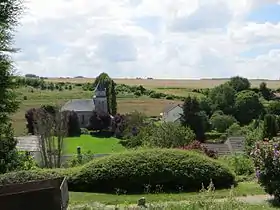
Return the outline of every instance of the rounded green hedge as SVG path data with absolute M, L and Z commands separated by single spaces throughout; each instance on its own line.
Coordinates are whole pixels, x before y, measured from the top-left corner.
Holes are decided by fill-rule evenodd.
M 208 186 L 211 180 L 214 184 L 215 188 L 227 188 L 235 184 L 235 177 L 233 173 L 228 167 L 217 161 L 192 151 L 184 151 L 176 149 L 148 149 L 150 150 L 131 151 L 119 154 L 116 154 L 93 160 L 82 167 L 78 173 L 73 176 L 70 185 L 73 190 L 77 191 L 96 192 L 115 192 L 118 190 L 122 190 L 128 193 L 143 193 L 147 187 L 152 191 L 159 188 L 166 192 L 182 190 L 189 191 L 200 190 L 202 185 Z
M 66 169 L 41 169 L 35 170 L 14 172 L 0 175 L 0 185 L 6 184 L 19 183 L 36 180 L 40 180 L 60 177 L 64 176 L 68 176 L 68 186 L 70 191 L 115 193 L 120 190 L 129 193 L 142 193 L 149 189 L 151 193 L 160 189 L 165 192 L 192 191 L 201 190 L 202 184 L 207 187 L 211 180 L 214 184 L 215 188 L 227 188 L 235 184 L 235 177 L 233 173 L 229 168 L 218 161 L 196 152 L 173 149 L 148 149 L 150 150 L 131 151 L 99 158 L 92 161 L 81 167 Z

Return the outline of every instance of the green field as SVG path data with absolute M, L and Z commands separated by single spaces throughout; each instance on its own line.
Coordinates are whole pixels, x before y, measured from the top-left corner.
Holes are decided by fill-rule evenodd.
M 82 135 L 79 137 L 73 137 L 64 139 L 64 154 L 76 154 L 77 152 L 77 147 L 80 146 L 82 151 L 82 153 L 84 153 L 90 150 L 93 154 L 105 154 L 124 151 L 125 149 L 120 143 L 119 145 L 119 140 L 113 137 L 109 138 L 106 138 L 94 137 L 90 135 Z
M 44 104 L 61 105 L 69 100 L 74 99 L 89 99 L 93 97 L 93 92 L 89 91 L 85 91 L 80 87 L 75 87 L 71 90 L 65 90 L 61 91 L 55 90 L 54 91 L 29 88 L 17 88 L 18 98 L 21 102 L 19 110 L 12 116 L 13 124 L 14 129 L 17 136 L 22 135 L 26 135 L 26 128 L 25 126 L 26 122 L 25 115 L 26 111 L 32 108 L 37 108 Z M 163 111 L 164 107 L 170 103 L 181 103 L 181 101 L 177 100 L 156 99 L 145 97 L 138 97 L 140 98 L 132 97 L 127 97 L 123 95 L 117 96 L 118 110 L 119 113 L 124 113 L 131 112 L 136 110 L 140 112 L 144 113 L 148 116 L 159 116 L 162 111 Z

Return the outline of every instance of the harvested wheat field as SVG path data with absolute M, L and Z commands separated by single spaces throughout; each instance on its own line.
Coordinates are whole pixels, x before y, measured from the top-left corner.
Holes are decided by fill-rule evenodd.
M 166 88 L 172 87 L 175 88 L 212 88 L 218 85 L 225 83 L 229 79 L 200 79 L 196 80 L 192 79 L 181 80 L 169 79 L 123 79 L 118 78 L 113 80 L 118 84 L 137 85 L 141 85 L 145 87 L 154 88 L 159 88 L 157 87 Z M 47 81 L 52 82 L 58 82 L 81 83 L 86 83 L 90 82 L 90 83 L 94 81 L 94 78 L 48 78 Z M 258 87 L 262 82 L 266 82 L 269 88 L 275 89 L 280 88 L 280 80 L 261 80 L 254 79 L 256 80 L 250 80 L 252 87 Z

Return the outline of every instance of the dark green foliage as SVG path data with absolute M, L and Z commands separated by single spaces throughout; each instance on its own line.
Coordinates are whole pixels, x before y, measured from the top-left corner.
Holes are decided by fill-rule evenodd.
M 111 98 L 111 113 L 112 115 L 116 115 L 117 113 L 117 94 L 115 89 L 116 87 L 116 85 L 114 81 L 112 81 L 111 84 L 110 88 Z
M 199 105 L 201 110 L 205 112 L 208 116 L 211 116 L 212 114 L 212 103 L 210 98 L 206 97 L 201 97 L 199 100 Z
M 221 114 L 221 113 L 216 112 L 211 116 L 210 121 L 210 123 L 213 129 L 221 133 L 223 133 L 233 124 L 237 122 L 237 121 L 233 116 Z
M 69 137 L 73 137 L 80 136 L 81 134 L 81 130 L 79 122 L 79 119 L 77 113 L 73 111 L 71 111 L 68 116 L 69 117 L 68 122 L 68 128 L 67 126 L 68 131 L 67 133 Z
M 234 113 L 235 97 L 235 93 L 236 93 L 235 89 L 231 86 L 229 84 L 225 83 L 225 84 L 220 85 L 212 89 L 209 94 L 209 99 L 211 99 L 212 105 L 212 110 L 214 111 L 219 110 L 223 111 L 223 113 L 230 115 L 231 115 Z
M 14 29 L 18 22 L 18 19 L 23 9 L 22 2 L 19 0 L 2 0 L 0 3 L 0 173 L 4 173 L 8 171 L 16 169 L 17 167 L 18 158 L 16 148 L 16 141 L 13 137 L 13 130 L 11 124 L 10 116 L 15 113 L 19 106 L 19 103 L 16 98 L 17 96 L 14 90 L 17 88 L 17 84 L 14 80 L 15 78 L 13 74 L 13 63 L 9 54 L 17 51 L 12 47 L 14 39 L 13 35 Z
M 227 83 L 237 92 L 241 92 L 239 91 L 247 90 L 249 89 L 251 85 L 248 79 L 247 78 L 239 77 L 241 76 L 236 76 L 229 79 L 231 80 Z
M 264 112 L 264 108 L 262 104 L 259 99 L 258 95 L 254 92 L 249 90 L 245 90 L 238 93 L 237 92 L 235 105 L 236 109 L 236 113 L 235 116 L 238 121 L 239 121 L 241 125 L 245 125 L 250 123 L 253 119 L 258 119 L 260 115 Z
M 195 133 L 196 135 L 196 139 L 200 141 L 204 141 L 205 139 L 205 133 L 208 127 L 208 120 L 207 115 L 203 112 L 201 111 L 199 103 L 197 99 L 189 96 L 189 97 L 186 98 L 183 105 L 183 114 L 181 119 L 182 121 L 182 125 L 190 127 Z
M 158 186 L 162 186 L 164 192 L 173 191 L 177 191 L 182 188 L 185 191 L 200 190 L 202 185 L 208 186 L 211 180 L 216 188 L 227 188 L 234 184 L 234 176 L 230 170 L 225 166 L 214 160 L 198 153 L 194 152 L 175 149 L 151 149 L 149 150 L 142 150 L 126 152 L 122 154 L 115 154 L 101 158 L 96 159 L 83 166 L 78 174 L 73 179 L 73 185 L 75 189 L 69 189 L 77 191 L 98 192 L 114 193 L 117 189 L 124 190 L 128 193 L 143 193 L 146 186 L 153 191 Z
M 264 121 L 263 136 L 264 138 L 268 138 L 271 139 L 277 135 L 278 130 L 278 126 L 276 118 L 276 116 L 271 114 L 266 114 L 264 117 Z
M 16 140 L 13 136 L 13 130 L 11 126 L 11 124 L 5 123 L 6 124 L 1 123 L 0 130 L 0 174 L 3 173 L 7 173 L 5 172 L 11 171 L 17 168 L 19 164 L 18 155 L 16 148 L 17 141 Z
M 264 82 L 263 81 L 260 85 L 259 89 L 261 94 L 264 98 L 264 99 L 269 100 L 271 99 L 272 93 L 271 95 L 271 91 L 268 87 L 267 89 L 267 84 Z

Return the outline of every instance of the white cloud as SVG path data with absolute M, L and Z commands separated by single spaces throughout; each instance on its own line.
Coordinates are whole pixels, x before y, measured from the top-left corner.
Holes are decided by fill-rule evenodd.
M 46 76 L 72 76 L 81 75 L 93 77 L 104 71 L 115 77 L 129 77 L 144 76 L 176 78 L 225 77 L 238 74 L 248 77 L 279 78 L 280 54 L 277 48 L 280 43 L 280 24 L 246 22 L 245 18 L 254 8 L 261 7 L 268 3 L 278 3 L 274 0 L 187 0 L 104 0 L 100 1 L 72 0 L 30 0 L 26 4 L 28 9 L 16 36 L 16 44 L 22 51 L 15 56 L 17 67 L 21 73 L 33 73 Z M 241 57 L 241 53 L 256 47 L 263 47 L 272 46 L 268 53 L 251 57 Z

